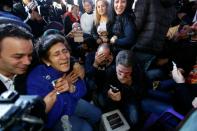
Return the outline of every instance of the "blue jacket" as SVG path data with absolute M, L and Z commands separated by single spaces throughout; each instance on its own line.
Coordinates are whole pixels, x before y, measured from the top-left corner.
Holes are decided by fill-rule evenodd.
M 53 107 L 47 115 L 47 120 L 46 127 L 48 128 L 52 128 L 60 119 L 62 115 L 72 115 L 74 112 L 78 101 L 86 92 L 86 88 L 85 83 L 83 80 L 79 79 L 75 84 L 76 88 L 76 92 L 72 93 L 65 92 L 57 95 L 57 99 Z M 28 76 L 27 81 L 27 93 L 30 94 L 35 95 L 35 94 L 40 96 L 44 98 L 47 94 L 53 90 L 54 88 L 52 84 L 52 81 L 57 79 L 61 77 L 64 73 L 62 72 L 60 72 L 51 67 L 47 67 L 46 65 L 39 65 L 33 69 Z

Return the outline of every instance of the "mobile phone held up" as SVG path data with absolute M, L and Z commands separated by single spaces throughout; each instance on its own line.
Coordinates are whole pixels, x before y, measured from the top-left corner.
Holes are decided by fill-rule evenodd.
M 173 67 L 173 71 L 174 69 L 177 70 L 177 66 L 175 62 L 173 61 L 172 60 Z
M 113 93 L 115 93 L 119 92 L 119 89 L 116 87 L 112 85 L 110 85 L 110 87 Z

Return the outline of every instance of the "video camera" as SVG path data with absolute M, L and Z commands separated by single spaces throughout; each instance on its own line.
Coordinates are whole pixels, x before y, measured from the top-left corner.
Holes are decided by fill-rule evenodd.
M 11 91 L 7 91 L 3 93 L 2 93 L 0 97 L 0 131 L 22 131 L 20 130 L 27 131 L 39 131 L 43 130 L 44 124 L 43 120 L 45 116 L 44 109 L 45 111 L 45 105 L 41 98 L 37 97 L 39 96 L 31 95 L 20 95 L 16 92 Z

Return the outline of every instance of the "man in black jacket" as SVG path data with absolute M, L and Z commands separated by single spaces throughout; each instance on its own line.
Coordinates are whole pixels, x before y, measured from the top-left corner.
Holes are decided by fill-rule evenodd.
M 133 48 L 137 58 L 138 58 L 142 66 L 145 70 L 146 71 L 149 67 L 152 61 L 159 55 L 164 51 L 166 34 L 170 25 L 176 14 L 175 4 L 177 0 L 138 0 L 135 6 L 135 8 L 134 12 L 136 17 L 136 22 L 135 20 L 137 31 L 137 36 L 136 43 Z

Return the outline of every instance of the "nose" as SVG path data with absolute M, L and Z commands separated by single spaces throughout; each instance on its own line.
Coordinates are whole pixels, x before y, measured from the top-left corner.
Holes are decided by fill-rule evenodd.
M 60 56 L 61 59 L 65 59 L 68 58 L 68 55 L 64 53 L 61 53 Z
M 125 78 L 127 75 L 123 73 L 121 74 L 122 78 Z
M 32 57 L 26 56 L 22 59 L 23 64 L 28 65 L 32 64 L 31 63 Z

